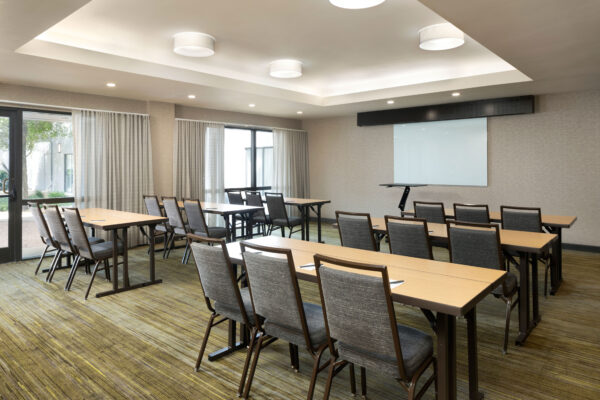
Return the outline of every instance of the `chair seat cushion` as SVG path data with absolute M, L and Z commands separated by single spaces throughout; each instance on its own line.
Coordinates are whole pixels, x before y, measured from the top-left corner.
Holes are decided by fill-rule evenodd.
M 180 235 L 186 235 L 187 233 L 185 229 L 176 227 L 174 229 L 175 234 Z
M 92 251 L 92 253 L 95 259 L 104 259 L 112 257 L 113 253 L 113 243 L 114 242 L 110 241 L 94 244 L 90 246 Z M 117 244 L 119 254 L 122 254 L 123 250 L 122 242 L 121 244 L 120 240 Z
M 209 231 L 208 237 L 213 238 L 225 238 L 227 235 L 227 229 L 223 227 L 208 227 L 208 233 Z M 200 236 L 206 237 L 207 236 L 205 232 L 201 231 L 194 231 L 194 234 Z
M 433 355 L 433 341 L 431 337 L 422 331 L 409 327 L 398 324 L 398 333 L 400 340 L 401 350 L 406 374 L 409 380 L 418 369 L 429 357 Z M 390 348 L 389 353 L 383 354 L 366 353 L 358 349 L 344 345 L 344 343 L 338 342 L 339 353 L 341 358 L 369 369 L 376 369 L 383 373 L 390 375 L 398 379 L 400 378 L 394 349 Z
M 237 307 L 234 308 L 224 305 L 217 301 L 215 304 L 215 309 L 217 313 L 223 316 L 240 323 L 244 323 L 243 317 L 240 311 Z M 250 294 L 248 288 L 241 288 L 240 293 L 246 312 L 248 318 L 250 323 L 254 324 L 254 316 L 252 304 Z
M 304 222 L 302 218 L 297 216 L 289 216 L 288 218 L 289 222 L 289 226 L 286 221 L 284 218 L 273 219 L 271 223 L 276 226 L 282 226 L 286 227 L 288 226 L 294 227 L 298 225 L 300 225 Z
M 305 315 L 309 332 L 310 339 L 314 348 L 316 349 L 327 341 L 327 337 L 322 307 L 318 305 L 310 303 L 303 303 Z M 264 326 L 266 334 L 279 338 L 293 344 L 300 345 L 304 345 L 305 343 L 304 335 L 302 331 L 297 329 L 284 326 L 266 320 Z
M 495 297 L 502 296 L 509 296 L 515 293 L 517 289 L 517 278 L 515 274 L 508 272 L 505 280 L 504 285 L 501 284 L 494 289 L 492 293 Z
M 269 216 L 264 214 L 258 213 L 257 213 L 253 215 L 252 221 L 255 223 L 265 223 L 269 224 L 270 222 Z
M 161 232 L 163 233 L 168 231 L 166 227 L 162 224 L 158 225 L 156 225 L 155 230 L 155 232 Z
M 88 242 L 89 240 L 90 245 L 101 243 L 105 242 L 104 241 L 104 239 L 99 238 L 95 237 L 91 236 L 93 237 L 88 237 Z

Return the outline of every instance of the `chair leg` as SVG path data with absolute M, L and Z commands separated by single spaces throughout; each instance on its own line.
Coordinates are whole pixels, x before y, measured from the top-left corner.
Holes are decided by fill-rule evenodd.
M 104 264 L 105 278 L 109 281 L 111 281 L 111 277 L 109 263 L 108 258 L 104 260 Z
M 163 255 L 163 259 L 167 259 L 170 253 L 171 249 L 171 242 L 174 242 L 174 232 L 171 232 L 168 238 L 164 248 Z
M 251 336 L 245 361 L 238 389 L 238 397 L 241 397 L 243 392 L 246 378 L 248 371 L 248 369 L 253 352 L 255 345 L 255 340 L 257 332 L 257 329 L 253 327 L 250 331 Z
M 41 256 L 35 271 L 34 275 L 37 275 L 41 265 L 49 247 L 49 245 L 46 245 L 44 251 L 43 249 L 43 253 Z
M 312 400 L 316 383 L 318 372 L 319 374 L 320 361 L 323 353 L 328 347 L 327 343 L 321 347 L 314 358 L 314 362 L 312 374 L 308 392 L 307 396 L 307 400 Z
M 366 370 L 364 367 L 360 367 L 361 383 L 361 396 L 362 394 L 363 398 L 366 398 L 367 387 L 366 378 Z
M 63 250 L 59 250 L 57 253 L 49 270 L 46 277 L 46 282 L 50 283 L 51 282 L 54 275 L 54 273 L 60 261 L 63 254 Z
M 351 392 L 353 396 L 356 395 L 356 388 L 355 373 L 354 364 L 352 363 L 351 362 L 349 366 L 349 370 L 350 382 Z
M 281 236 L 284 237 L 285 237 L 285 227 L 283 226 L 281 226 Z
M 265 337 L 264 333 L 260 332 L 260 337 L 256 346 L 256 350 L 249 373 L 248 380 L 245 386 L 242 398 L 246 399 L 248 398 L 252 383 L 256 368 L 258 360 L 262 347 L 263 342 Z
M 198 372 L 199 370 L 202 359 L 207 343 L 208 338 L 210 334 L 213 323 L 214 320 L 217 315 L 216 313 L 212 313 L 210 317 L 202 342 L 198 357 L 195 366 L 195 371 Z
M 73 261 L 71 269 L 64 289 L 65 291 L 69 291 L 72 284 L 72 282 L 76 273 L 77 268 L 80 261 L 80 257 L 78 254 Z
M 331 357 L 330 363 L 326 384 L 325 386 L 323 399 L 327 400 L 329 399 L 332 382 L 334 376 L 335 362 L 335 358 Z M 352 367 L 352 375 L 350 376 L 353 376 L 353 364 Z
M 101 261 L 97 260 L 95 264 L 93 269 L 91 279 L 85 294 L 84 299 L 87 300 L 90 291 L 95 277 L 97 272 L 98 266 L 99 265 Z
M 510 324 L 510 319 L 512 307 L 512 297 L 506 299 L 506 318 L 505 331 L 503 349 L 503 354 L 507 353 L 508 340 Z
M 186 240 L 186 245 L 182 259 L 182 261 L 180 261 L 184 264 L 187 264 L 187 261 L 186 261 L 189 249 L 190 249 L 188 240 L 187 242 Z

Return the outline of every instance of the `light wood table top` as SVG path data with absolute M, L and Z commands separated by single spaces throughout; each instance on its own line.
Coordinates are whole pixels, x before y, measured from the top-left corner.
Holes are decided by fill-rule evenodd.
M 295 198 L 287 197 L 285 198 L 284 199 L 284 203 L 288 205 L 307 205 L 326 204 L 332 202 L 329 200 L 316 199 L 304 198 Z
M 564 216 L 556 215 L 542 214 L 542 225 L 553 227 L 570 228 L 574 224 L 577 219 L 577 216 Z M 490 211 L 490 220 L 494 222 L 501 222 L 501 213 L 498 211 Z M 454 210 L 451 208 L 446 208 L 445 211 L 446 217 L 454 218 Z M 403 213 L 406 215 L 414 216 L 414 210 L 408 210 Z
M 501 245 L 507 250 L 522 251 L 530 253 L 541 253 L 551 246 L 554 241 L 558 239 L 558 235 L 554 234 L 499 229 Z M 447 228 L 445 224 L 433 223 L 428 223 L 429 237 L 447 240 Z M 382 233 L 386 231 L 385 218 L 371 218 L 374 231 Z
M 235 214 L 249 212 L 254 212 L 259 210 L 263 210 L 263 207 L 242 205 L 230 204 L 226 203 L 206 202 L 201 202 L 201 207 L 204 212 L 209 213 L 224 215 Z M 178 201 L 178 205 L 180 209 L 184 209 L 184 201 Z M 163 202 L 160 202 L 161 207 Z
M 501 282 L 505 275 L 505 271 L 467 266 L 438 261 L 421 259 L 331 245 L 273 236 L 268 236 L 250 240 L 246 242 L 268 246 L 291 249 L 299 278 L 316 282 L 316 271 L 303 269 L 299 267 L 314 262 L 313 257 L 316 253 L 353 261 L 387 266 L 390 280 L 402 280 L 406 282 L 391 289 L 394 300 L 406 304 L 456 316 L 463 315 Z M 227 245 L 232 262 L 241 264 L 242 258 L 238 241 Z M 373 272 L 361 271 L 368 274 Z
M 83 224 L 97 229 L 110 230 L 132 226 L 143 226 L 153 224 L 158 224 L 169 220 L 165 217 L 160 217 L 143 214 L 98 208 L 86 208 L 79 210 Z

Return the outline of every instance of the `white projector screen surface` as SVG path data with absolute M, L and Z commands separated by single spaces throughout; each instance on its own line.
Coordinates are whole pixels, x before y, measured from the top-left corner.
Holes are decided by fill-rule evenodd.
M 410 184 L 453 185 L 464 186 L 487 186 L 487 118 L 468 119 L 405 124 L 394 124 L 394 182 Z

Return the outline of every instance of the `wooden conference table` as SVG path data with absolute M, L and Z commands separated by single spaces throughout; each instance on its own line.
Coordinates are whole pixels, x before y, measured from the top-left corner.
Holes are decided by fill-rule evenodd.
M 154 237 L 154 230 L 157 224 L 167 222 L 168 218 L 135 213 L 113 210 L 98 208 L 79 209 L 83 224 L 95 230 L 97 229 L 112 232 L 113 252 L 113 289 L 108 291 L 97 293 L 95 297 L 101 297 L 155 284 L 163 282 L 155 277 L 154 241 L 150 239 L 149 244 L 150 248 L 149 255 L 149 280 L 144 282 L 133 285 L 130 285 L 128 269 L 128 253 L 127 232 L 129 227 L 139 227 L 148 226 L 150 237 Z M 123 285 L 119 288 L 118 259 L 118 240 L 121 240 L 123 247 Z M 119 238 L 119 230 L 122 232 Z
M 406 282 L 390 290 L 394 301 L 437 313 L 432 324 L 437 336 L 438 399 L 456 399 L 456 316 L 466 316 L 468 328 L 469 390 L 471 399 L 479 399 L 482 395 L 478 389 L 476 304 L 502 282 L 506 275 L 505 271 L 473 267 L 431 260 L 421 259 L 331 245 L 272 236 L 248 240 L 248 242 L 267 246 L 292 249 L 298 279 L 316 282 L 316 272 L 298 267 L 314 262 L 313 257 L 316 253 L 350 260 L 357 262 L 387 265 L 390 279 L 400 279 Z M 242 264 L 242 258 L 239 243 L 228 243 L 227 248 L 233 264 Z M 235 343 L 235 328 L 229 332 L 234 334 L 229 343 Z
M 519 334 L 516 340 L 517 345 L 524 344 L 528 336 L 542 318 L 539 312 L 539 301 L 537 260 L 535 256 L 546 252 L 558 239 L 557 234 L 540 233 L 500 229 L 500 240 L 503 250 L 517 252 L 520 260 L 519 269 L 520 280 L 519 295 Z M 428 223 L 429 237 L 447 241 L 447 224 L 433 223 Z M 371 218 L 374 232 L 381 235 L 386 233 L 385 218 Z M 529 276 L 529 262 L 531 258 L 531 280 Z
M 555 256 L 555 262 L 551 270 L 551 285 L 550 292 L 553 296 L 558 290 L 562 282 L 562 230 L 565 228 L 569 228 L 576 222 L 577 218 L 576 216 L 566 216 L 542 214 L 542 226 L 550 233 L 556 234 L 558 238 L 553 247 L 553 253 Z M 501 222 L 501 213 L 498 211 L 489 211 L 491 222 Z M 445 209 L 446 218 L 454 218 L 454 209 Z M 414 210 L 405 211 L 405 215 L 414 215 Z

